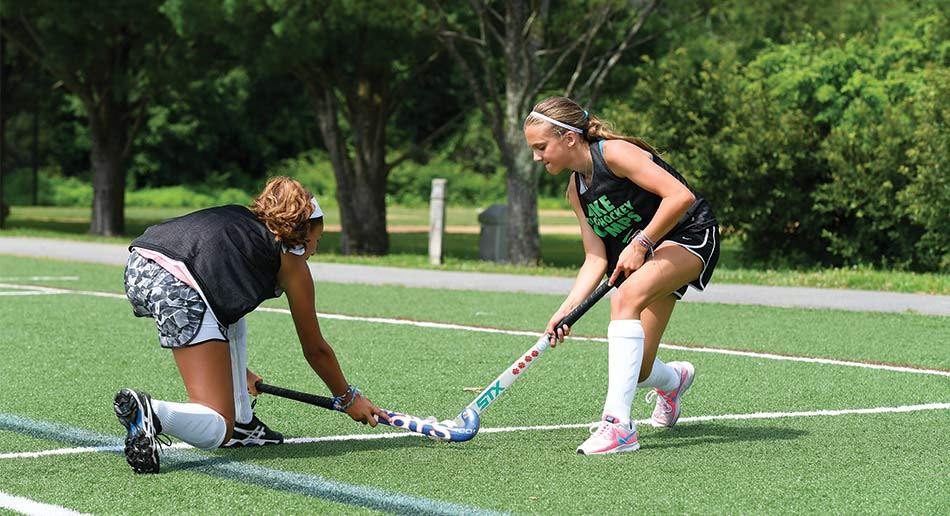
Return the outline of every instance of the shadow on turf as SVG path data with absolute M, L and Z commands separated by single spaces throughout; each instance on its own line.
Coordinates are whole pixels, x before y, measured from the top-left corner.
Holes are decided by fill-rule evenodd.
M 406 438 L 379 439 L 360 441 L 350 441 L 322 442 L 302 444 L 289 444 L 274 446 L 253 447 L 228 450 L 217 450 L 217 457 L 239 460 L 245 459 L 304 458 L 327 457 L 367 451 L 384 450 L 392 450 L 398 448 L 411 448 L 437 446 L 440 444 L 416 437 L 404 437 Z
M 325 442 L 244 448 L 229 450 L 216 450 L 215 455 L 204 459 L 163 465 L 164 472 L 193 470 L 231 462 L 240 462 L 245 459 L 262 460 L 279 458 L 292 459 L 326 457 L 369 451 L 416 447 L 439 447 L 447 451 L 458 452 L 460 447 L 428 442 L 423 439 L 409 437 L 405 438 L 356 441 Z M 698 445 L 710 445 L 757 441 L 774 441 L 798 439 L 807 435 L 807 431 L 778 427 L 762 427 L 754 428 L 730 426 L 713 423 L 698 423 L 679 426 L 674 429 L 660 430 L 646 434 L 643 445 L 644 450 L 672 449 Z M 563 437 L 551 436 L 553 447 L 562 444 Z
M 737 442 L 790 440 L 801 438 L 809 433 L 802 430 L 778 427 L 752 427 L 730 426 L 713 423 L 698 423 L 678 426 L 674 429 L 660 430 L 645 436 L 643 447 L 653 449 L 677 448 L 695 445 L 724 444 Z

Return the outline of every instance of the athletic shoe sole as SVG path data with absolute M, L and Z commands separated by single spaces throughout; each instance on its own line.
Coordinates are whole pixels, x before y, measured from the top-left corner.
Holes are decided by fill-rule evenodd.
M 150 413 L 151 408 L 147 401 L 142 400 L 140 394 L 128 389 L 122 389 L 116 396 L 114 402 L 114 410 L 119 420 L 127 430 L 124 452 L 128 463 L 136 473 L 144 474 L 151 473 L 158 473 L 160 466 L 157 443 L 154 436 L 149 434 L 140 424 L 139 410 L 143 409 L 150 412 L 144 416 L 153 419 L 154 415 Z
M 277 445 L 282 444 L 284 440 L 278 440 L 256 439 L 251 440 L 245 439 L 237 440 L 231 440 L 220 448 L 236 448 L 260 446 Z
M 577 449 L 577 454 L 582 455 L 595 455 L 610 454 L 627 452 L 631 452 L 640 449 L 640 444 L 638 439 L 636 442 L 619 446 L 618 447 L 599 452 L 587 453 L 583 452 L 581 449 Z

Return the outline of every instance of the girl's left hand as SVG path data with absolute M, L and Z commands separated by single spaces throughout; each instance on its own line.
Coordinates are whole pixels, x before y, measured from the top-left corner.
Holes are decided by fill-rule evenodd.
M 646 249 L 635 242 L 630 242 L 621 253 L 618 259 L 617 265 L 608 281 L 608 285 L 614 285 L 617 279 L 627 277 L 642 266 L 645 261 Z
M 256 388 L 256 383 L 263 380 L 262 378 L 254 373 L 248 368 L 246 371 L 248 390 L 249 394 L 256 397 L 259 393 Z

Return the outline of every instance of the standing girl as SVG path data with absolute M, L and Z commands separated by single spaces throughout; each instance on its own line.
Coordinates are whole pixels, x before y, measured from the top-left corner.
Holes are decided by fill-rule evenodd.
M 569 295 L 551 318 L 546 329 L 555 344 L 570 333 L 570 328 L 553 326 L 594 290 L 603 276 L 608 273 L 610 285 L 626 277 L 611 300 L 611 321 L 608 327 L 608 390 L 601 420 L 588 439 L 576 449 L 579 454 L 603 454 L 639 450 L 638 434 L 629 413 L 637 386 L 653 388 L 656 404 L 651 423 L 659 427 L 672 427 L 680 415 L 680 397 L 690 387 L 695 374 L 693 365 L 687 362 L 664 363 L 656 357 L 658 346 L 675 304 L 690 286 L 702 291 L 708 283 L 719 257 L 719 235 L 717 223 L 708 203 L 689 187 L 685 179 L 643 140 L 614 134 L 603 122 L 566 97 L 551 97 L 537 104 L 526 119 L 523 132 L 535 158 L 551 174 L 572 170 L 566 194 L 581 226 L 585 258 Z
M 315 199 L 297 182 L 284 176 L 270 180 L 251 208 L 233 205 L 206 209 L 153 225 L 132 242 L 125 277 L 126 292 L 136 317 L 154 317 L 162 347 L 171 349 L 190 401 L 181 403 L 153 399 L 145 392 L 124 388 L 115 396 L 114 411 L 126 429 L 125 456 L 135 472 L 154 473 L 159 471 L 159 433 L 170 434 L 200 449 L 283 443 L 283 437 L 259 421 L 252 411 L 248 392 L 259 378 L 247 368 L 245 316 L 262 302 L 286 292 L 295 328 L 307 362 L 332 392 L 338 408 L 347 412 L 354 420 L 376 426 L 378 416 L 388 421 L 388 416 L 347 382 L 333 351 L 321 333 L 314 306 L 314 285 L 306 260 L 315 253 L 323 232 L 323 213 Z

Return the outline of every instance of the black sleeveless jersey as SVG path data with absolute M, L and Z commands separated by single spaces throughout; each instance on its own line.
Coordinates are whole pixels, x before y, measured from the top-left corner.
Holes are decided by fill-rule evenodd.
M 636 230 L 643 230 L 654 217 L 662 198 L 646 190 L 627 178 L 618 177 L 611 172 L 603 157 L 603 140 L 589 144 L 593 166 L 591 183 L 584 191 L 581 174 L 574 172 L 576 188 L 588 223 L 605 244 L 610 272 L 615 268 L 621 252 L 631 240 Z M 695 231 L 705 229 L 716 224 L 716 220 L 708 202 L 697 194 L 674 168 L 656 155 L 651 155 L 653 161 L 684 185 L 695 195 L 695 201 L 669 233 L 656 239 L 657 246 L 670 235 L 686 231 Z
M 202 291 L 220 324 L 230 325 L 252 311 L 264 300 L 277 297 L 277 276 L 281 263 L 281 245 L 261 221 L 245 206 L 227 205 L 198 211 L 151 226 L 129 246 L 152 250 L 184 263 Z

